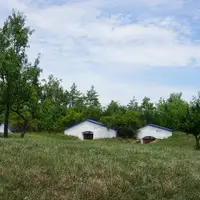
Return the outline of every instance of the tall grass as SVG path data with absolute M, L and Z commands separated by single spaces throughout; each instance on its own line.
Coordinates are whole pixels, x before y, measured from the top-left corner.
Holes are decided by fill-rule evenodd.
M 194 141 L 192 137 L 180 133 L 169 139 L 154 143 L 145 145 L 136 144 L 131 142 L 125 142 L 117 140 L 80 141 L 72 138 L 64 137 L 60 135 L 32 134 L 28 134 L 23 140 L 17 137 L 6 139 L 0 139 L 0 199 L 7 200 L 34 200 L 38 199 L 45 200 L 113 200 L 148 200 L 163 200 L 168 199 L 185 200 L 200 199 L 200 152 L 194 150 Z

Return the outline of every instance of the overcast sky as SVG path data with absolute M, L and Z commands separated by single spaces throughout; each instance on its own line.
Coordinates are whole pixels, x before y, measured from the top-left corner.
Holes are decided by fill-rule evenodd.
M 94 85 L 99 94 L 102 103 L 107 104 L 112 99 L 127 104 L 134 95 L 139 102 L 144 96 L 148 96 L 154 101 L 158 100 L 161 96 L 166 98 L 171 92 L 183 92 L 184 99 L 189 100 L 200 90 L 200 2 L 196 0 L 83 0 L 0 0 L 0 24 L 2 24 L 10 13 L 13 8 L 22 11 L 27 16 L 28 24 L 36 31 L 31 39 L 31 47 L 28 51 L 30 60 L 34 59 L 38 53 L 42 53 L 40 66 L 43 70 L 42 76 L 46 78 L 49 74 L 53 74 L 57 77 L 63 80 L 63 86 L 67 89 L 75 82 L 81 91 L 85 91 L 89 89 L 91 85 Z

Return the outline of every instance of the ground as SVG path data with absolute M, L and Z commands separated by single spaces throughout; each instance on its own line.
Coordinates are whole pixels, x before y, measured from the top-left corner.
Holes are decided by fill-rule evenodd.
M 61 136 L 61 134 L 27 134 L 23 140 L 17 135 L 7 139 L 0 138 L 0 199 L 5 200 L 45 200 L 119 200 L 162 200 L 166 199 L 175 200 L 200 200 L 200 152 L 194 149 L 195 141 L 192 136 L 187 136 L 182 133 L 175 133 L 172 138 L 150 144 L 143 145 L 135 143 L 135 141 L 114 140 L 80 141 L 71 137 Z

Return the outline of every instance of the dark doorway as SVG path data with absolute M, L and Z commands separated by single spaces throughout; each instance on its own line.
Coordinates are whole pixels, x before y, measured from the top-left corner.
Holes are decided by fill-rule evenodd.
M 150 143 L 156 140 L 156 138 L 151 136 L 147 136 L 142 139 L 144 144 L 149 143 Z
M 93 132 L 89 131 L 85 131 L 84 133 L 83 131 L 83 139 L 86 140 L 93 140 Z

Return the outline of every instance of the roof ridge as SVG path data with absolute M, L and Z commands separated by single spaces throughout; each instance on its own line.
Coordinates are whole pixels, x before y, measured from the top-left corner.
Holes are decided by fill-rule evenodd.
M 172 129 L 161 126 L 154 124 L 150 123 L 148 124 L 147 124 L 141 127 L 142 128 L 146 127 L 144 126 L 149 126 L 158 128 L 163 130 L 172 131 Z
M 101 125 L 100 126 L 108 128 L 106 125 L 100 122 L 90 119 L 86 119 L 86 120 L 81 121 L 74 124 L 65 129 L 66 130 L 67 130 L 74 127 L 75 126 L 80 124 L 84 122 L 89 122 L 97 125 Z M 113 130 L 115 129 L 110 129 Z

